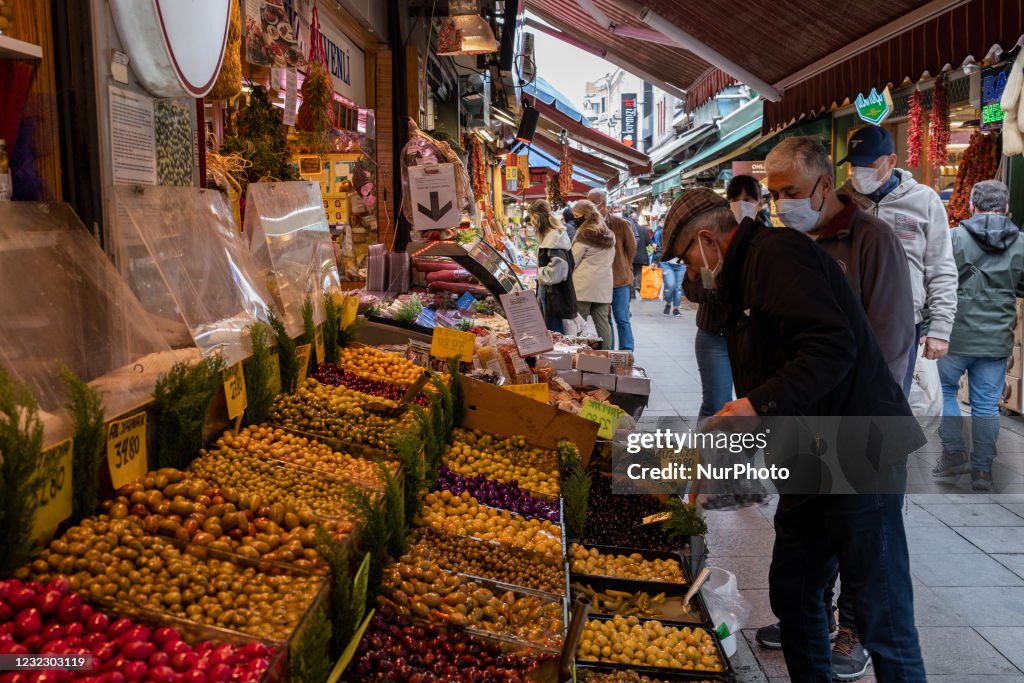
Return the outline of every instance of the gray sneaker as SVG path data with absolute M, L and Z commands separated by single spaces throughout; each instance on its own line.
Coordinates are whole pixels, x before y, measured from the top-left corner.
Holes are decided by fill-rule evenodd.
M 853 681 L 863 677 L 871 663 L 870 655 L 860 644 L 859 636 L 852 629 L 845 627 L 840 627 L 839 632 L 832 651 L 832 674 L 833 680 L 846 681 Z
M 775 623 L 768 626 L 763 627 L 757 630 L 755 638 L 759 645 L 766 649 L 777 650 L 782 648 L 779 623 Z M 836 618 L 836 608 L 834 604 L 829 614 L 829 638 L 834 641 L 837 637 L 838 629 Z
M 978 470 L 972 470 L 971 474 L 972 484 L 972 489 L 976 491 L 992 491 L 993 484 L 991 472 L 986 472 Z
M 932 471 L 932 475 L 937 478 L 957 476 L 965 473 L 970 470 L 969 461 L 969 457 L 967 453 L 963 451 L 956 453 L 950 453 L 943 447 L 942 454 L 936 464 Z

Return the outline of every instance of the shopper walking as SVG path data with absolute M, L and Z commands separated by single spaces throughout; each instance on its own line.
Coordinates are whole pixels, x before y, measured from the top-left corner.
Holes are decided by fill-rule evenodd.
M 957 304 L 957 280 L 947 215 L 939 195 L 928 186 L 916 182 L 909 171 L 896 168 L 897 158 L 891 133 L 883 127 L 870 125 L 857 131 L 849 141 L 847 157 L 837 163 L 850 163 L 850 178 L 838 191 L 852 197 L 861 207 L 884 221 L 900 240 L 909 263 L 915 310 L 915 341 L 908 354 L 907 370 L 902 383 L 904 393 L 909 395 L 917 354 L 918 340 L 926 336 L 924 358 L 938 359 L 946 355 Z M 926 329 L 922 324 L 925 309 L 930 318 Z
M 708 189 L 685 191 L 673 204 L 665 221 L 665 254 L 683 259 L 689 269 L 707 269 L 707 288 L 717 290 L 728 311 L 725 330 L 737 396 L 718 413 L 722 416 L 912 416 L 907 400 L 892 377 L 862 307 L 837 262 L 813 241 L 793 230 L 773 229 L 750 219 L 738 225 L 727 202 Z M 839 562 L 844 581 L 856 589 L 855 618 L 865 647 L 871 652 L 878 680 L 917 683 L 926 681 L 914 620 L 912 587 L 900 496 L 854 495 L 781 495 L 775 518 L 776 539 L 769 579 L 771 605 L 780 622 L 782 646 L 792 682 L 825 683 L 832 678 L 827 620 L 821 601 Z M 883 440 L 889 451 L 905 455 L 924 444 L 925 437 L 912 419 Z M 785 213 L 791 220 L 819 209 L 820 189 L 800 186 L 790 189 L 802 210 Z M 905 475 L 905 465 L 893 467 L 892 476 Z
M 1008 359 L 1013 349 L 1017 297 L 1024 296 L 1024 244 L 1018 228 L 1008 217 L 1009 190 L 1002 182 L 991 180 L 975 184 L 971 192 L 972 216 L 951 232 L 953 251 L 958 273 L 958 306 L 949 344 L 949 354 L 937 362 L 944 400 L 943 416 L 939 431 L 944 449 L 932 473 L 937 477 L 955 476 L 970 470 L 973 490 L 991 491 L 993 484 L 991 473 L 999 430 L 998 402 L 1002 394 Z M 963 434 L 963 420 L 957 399 L 958 383 L 965 371 L 968 376 L 972 449 L 968 455 Z
M 572 246 L 566 231 L 559 218 L 553 214 L 549 203 L 544 200 L 538 200 L 532 204 L 528 212 L 531 220 L 535 227 L 539 241 L 537 266 L 538 297 L 547 327 L 550 331 L 564 333 L 563 319 L 573 320 L 577 314 L 576 298 L 573 283 L 574 262 L 571 250 Z
M 633 288 L 630 293 L 630 300 L 635 299 L 640 287 L 643 266 L 651 265 L 649 247 L 652 241 L 650 232 L 646 226 L 640 223 L 636 211 L 631 211 L 628 216 L 628 221 L 632 228 L 636 246 L 636 250 L 633 259 Z
M 576 223 L 572 211 L 572 204 L 567 204 L 562 213 L 562 219 L 568 236 L 571 242 L 574 238 L 576 229 Z
M 612 349 L 612 334 L 609 317 L 609 308 L 613 297 L 612 276 L 613 265 L 616 255 L 615 248 L 616 238 L 607 226 L 597 208 L 592 202 L 584 200 L 574 204 L 573 212 L 578 228 L 570 250 L 575 266 L 573 281 L 579 314 L 585 318 L 593 317 L 596 330 L 602 341 L 601 349 L 608 350 Z
M 588 200 L 592 202 L 604 219 L 616 239 L 614 265 L 612 271 L 613 283 L 612 308 L 618 339 L 618 349 L 633 351 L 634 343 L 630 315 L 630 296 L 633 280 L 633 272 L 632 265 L 636 249 L 636 244 L 631 226 L 622 218 L 611 214 L 608 209 L 606 191 L 595 188 L 588 193 Z

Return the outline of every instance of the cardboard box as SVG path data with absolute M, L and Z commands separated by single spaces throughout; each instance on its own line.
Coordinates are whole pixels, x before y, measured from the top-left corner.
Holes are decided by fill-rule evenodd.
M 582 373 L 578 370 L 563 370 L 557 372 L 557 376 L 565 380 L 572 387 L 577 387 L 582 386 Z
M 574 354 L 569 352 L 547 352 L 540 355 L 537 361 L 537 367 L 549 367 L 558 371 L 573 370 Z
M 617 376 L 613 374 L 602 373 L 582 372 L 582 386 L 591 386 L 613 392 L 616 390 Z
M 1003 395 L 1000 402 L 1001 407 L 1014 412 L 1021 412 L 1021 381 L 1018 379 L 1007 377 L 1005 381 Z
M 606 356 L 599 356 L 580 353 L 577 358 L 576 369 L 585 373 L 606 374 L 611 374 L 612 370 L 611 360 Z
M 1011 353 L 1007 361 L 1007 366 L 1006 375 L 1019 379 L 1023 376 L 1022 370 L 1024 370 L 1024 358 L 1022 358 L 1022 346 L 1019 344 L 1015 344 Z
M 616 392 L 620 393 L 647 396 L 650 394 L 650 380 L 641 368 L 632 368 L 632 372 L 628 374 L 617 374 Z
M 629 351 L 609 351 L 608 354 L 612 367 L 616 369 L 623 368 L 633 368 L 634 360 L 633 352 Z

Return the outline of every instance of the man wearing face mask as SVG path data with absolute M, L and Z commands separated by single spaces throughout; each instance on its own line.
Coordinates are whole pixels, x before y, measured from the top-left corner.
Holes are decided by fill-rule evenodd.
M 863 309 L 837 262 L 812 240 L 794 230 L 774 229 L 748 218 L 738 225 L 726 201 L 706 189 L 684 192 L 673 204 L 665 220 L 665 255 L 682 258 L 689 269 L 702 270 L 703 284 L 720 289 L 718 297 L 728 310 L 724 329 L 738 399 L 727 403 L 717 415 L 731 417 L 812 416 L 891 416 L 912 418 L 911 411 L 882 354 Z M 862 642 L 871 651 L 878 680 L 923 683 L 926 679 L 914 621 L 912 587 L 900 496 L 782 494 L 775 517 L 776 538 L 769 579 L 771 605 L 780 620 L 782 645 L 790 678 L 795 683 L 826 683 L 832 676 L 827 617 L 821 601 L 832 580 L 837 561 L 843 567 L 844 581 L 864 589 L 854 607 Z M 912 419 L 902 424 L 893 450 L 907 454 L 924 444 L 925 437 Z M 817 226 L 809 211 L 821 211 L 821 193 L 815 186 L 803 189 L 814 205 L 805 209 L 784 205 L 791 223 Z
M 847 157 L 837 163 L 850 163 L 850 177 L 838 192 L 851 196 L 863 209 L 884 221 L 900 240 L 908 261 L 914 298 L 916 333 L 903 383 L 904 393 L 909 393 L 917 354 L 917 340 L 925 336 L 924 357 L 937 360 L 946 355 L 957 306 L 957 273 L 953 255 L 947 214 L 937 193 L 928 186 L 917 183 L 909 171 L 896 168 L 897 155 L 891 134 L 884 127 L 869 125 L 857 131 L 849 141 Z M 930 315 L 927 330 L 922 325 L 924 310 Z

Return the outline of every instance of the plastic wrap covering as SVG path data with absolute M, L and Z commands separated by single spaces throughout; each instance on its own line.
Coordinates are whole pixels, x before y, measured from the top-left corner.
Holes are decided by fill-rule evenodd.
M 319 184 L 299 181 L 276 183 L 253 183 L 249 185 L 246 204 L 245 227 L 253 259 L 264 276 L 275 305 L 290 334 L 297 336 L 303 332 L 302 306 L 307 296 L 312 299 L 315 323 L 323 322 L 323 293 L 329 291 L 340 291 L 340 280 Z
M 204 357 L 219 352 L 229 365 L 242 361 L 251 351 L 247 328 L 257 320 L 265 320 L 269 296 L 249 255 L 243 236 L 236 230 L 231 211 L 218 191 L 189 187 L 147 187 L 118 187 L 118 200 L 127 212 L 129 218 L 116 221 L 116 242 L 123 274 L 155 324 L 172 348 L 197 347 Z
M 59 374 L 58 363 L 62 363 L 101 392 L 108 416 L 113 417 L 128 411 L 149 399 L 158 376 L 177 360 L 112 264 L 68 205 L 19 202 L 0 202 L 0 331 L 0 362 L 9 373 L 29 386 L 40 404 L 48 443 L 70 434 L 70 422 L 57 414 L 66 401 L 66 387 Z

